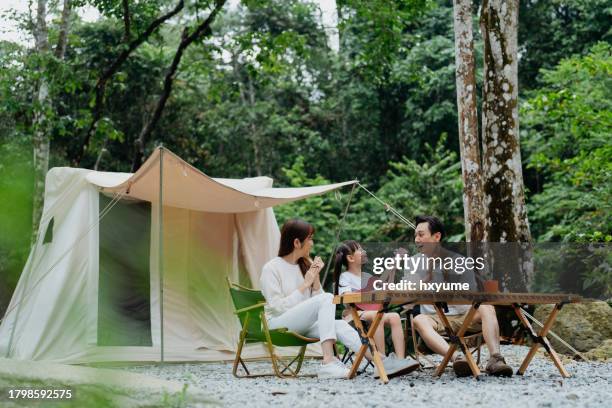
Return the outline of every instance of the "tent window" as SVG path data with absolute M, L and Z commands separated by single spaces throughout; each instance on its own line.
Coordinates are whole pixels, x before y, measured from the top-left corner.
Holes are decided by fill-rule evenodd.
M 47 226 L 43 241 L 43 244 L 51 243 L 53 239 L 54 218 L 52 217 Z
M 150 250 L 151 211 L 150 202 L 126 201 L 118 201 L 100 222 L 99 254 L 98 332 L 97 341 L 99 346 L 151 346 L 150 289 L 149 254 Z M 100 209 L 105 208 L 110 201 L 108 197 L 100 194 Z

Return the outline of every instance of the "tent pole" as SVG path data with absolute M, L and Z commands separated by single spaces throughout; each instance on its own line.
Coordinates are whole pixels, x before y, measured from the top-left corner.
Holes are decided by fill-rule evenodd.
M 164 365 L 164 310 L 163 303 L 164 305 L 163 272 L 163 157 L 164 151 L 163 147 L 159 147 L 160 152 L 159 159 L 159 193 L 158 216 L 158 260 L 159 282 L 160 325 L 160 363 Z
M 344 226 L 345 220 L 347 214 L 356 188 L 356 184 L 353 184 L 348 200 L 347 204 L 345 208 L 338 228 L 335 237 L 334 245 L 333 245 L 331 254 L 327 263 L 324 274 L 323 279 L 321 282 L 321 286 L 324 287 L 329 271 L 332 262 L 334 258 L 334 255 L 338 246 L 339 242 L 340 235 L 342 231 Z

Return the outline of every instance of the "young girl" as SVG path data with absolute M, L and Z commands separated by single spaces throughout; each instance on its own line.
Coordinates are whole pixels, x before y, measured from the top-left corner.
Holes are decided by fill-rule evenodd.
M 364 251 L 358 242 L 351 240 L 343 242 L 337 249 L 335 258 L 334 273 L 335 288 L 337 294 L 341 294 L 360 291 L 365 287 L 372 277 L 372 275 L 361 271 L 362 265 L 367 261 L 365 249 Z M 397 359 L 406 363 L 403 373 L 407 373 L 413 371 L 419 367 L 419 363 L 410 358 L 405 358 L 405 341 L 402 327 L 400 317 L 398 313 L 384 313 L 382 320 L 375 333 L 374 337 L 377 348 L 384 356 L 385 352 L 384 326 L 389 326 L 391 330 L 392 341 Z M 374 320 L 377 312 L 373 310 L 358 310 L 361 319 L 370 322 Z M 346 267 L 346 271 L 342 272 L 342 267 Z
M 320 338 L 323 354 L 323 362 L 318 371 L 319 378 L 345 378 L 350 371 L 334 356 L 333 346 L 337 338 L 352 351 L 358 351 L 361 345 L 359 335 L 345 320 L 335 320 L 335 304 L 332 303 L 333 295 L 322 291 L 319 276 L 323 263 L 319 257 L 310 263 L 309 253 L 313 245 L 314 228 L 310 223 L 297 219 L 288 220 L 282 227 L 280 245 L 278 256 L 264 265 L 260 279 L 260 286 L 267 303 L 265 309 L 270 329 L 285 328 L 309 337 Z

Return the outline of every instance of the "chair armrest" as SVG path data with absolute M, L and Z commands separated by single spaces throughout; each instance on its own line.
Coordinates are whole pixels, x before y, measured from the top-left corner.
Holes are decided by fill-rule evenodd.
M 265 306 L 265 302 L 261 302 L 254 305 L 249 306 L 244 308 L 238 309 L 233 313 L 238 314 L 248 311 L 253 310 L 260 308 L 262 308 Z
M 301 340 L 308 342 L 312 342 L 313 343 L 318 342 L 321 340 L 318 338 L 313 338 L 307 337 L 295 332 L 289 331 L 288 332 L 288 333 Z

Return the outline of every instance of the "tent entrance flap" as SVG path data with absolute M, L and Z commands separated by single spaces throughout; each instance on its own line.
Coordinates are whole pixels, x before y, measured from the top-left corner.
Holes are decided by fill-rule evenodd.
M 150 279 L 149 257 L 151 233 L 151 204 L 146 202 L 121 199 L 101 221 L 99 227 L 99 277 L 97 346 L 151 346 Z M 100 208 L 105 208 L 111 199 L 100 193 Z

